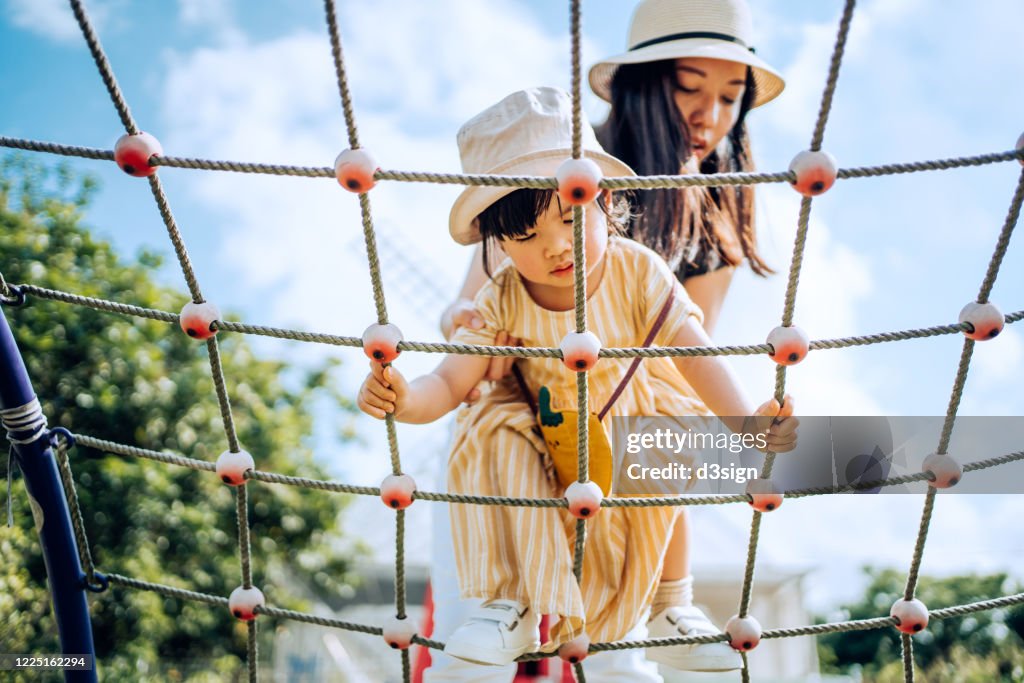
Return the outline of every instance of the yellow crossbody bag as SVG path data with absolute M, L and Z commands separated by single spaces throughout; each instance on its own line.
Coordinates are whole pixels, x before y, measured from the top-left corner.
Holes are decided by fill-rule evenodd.
M 538 394 L 538 402 L 535 403 L 518 366 L 514 364 L 512 370 L 527 402 L 534 413 L 560 485 L 566 487 L 578 480 L 579 465 L 578 450 L 578 427 L 579 413 L 575 410 L 563 410 L 556 412 L 551 409 L 551 393 L 545 385 L 541 387 Z M 610 494 L 613 480 L 613 456 L 607 431 L 602 421 L 638 368 L 642 358 L 636 357 L 600 413 L 588 413 L 588 469 L 589 479 L 598 485 L 606 497 Z M 649 346 L 663 325 L 674 300 L 674 289 L 670 294 L 642 345 L 645 349 Z

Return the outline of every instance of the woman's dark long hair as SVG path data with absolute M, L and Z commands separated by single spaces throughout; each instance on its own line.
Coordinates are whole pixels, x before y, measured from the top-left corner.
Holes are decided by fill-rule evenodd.
M 631 225 L 630 235 L 659 253 L 674 267 L 682 271 L 684 265 L 704 266 L 700 259 L 706 260 L 718 251 L 727 263 L 738 265 L 746 257 L 755 273 L 762 275 L 772 272 L 757 251 L 754 224 L 754 194 L 751 185 L 637 191 L 632 198 L 635 219 Z M 607 122 L 597 130 L 600 141 L 607 151 L 627 163 L 640 175 L 676 175 L 692 153 L 688 127 L 673 98 L 678 87 L 675 61 L 665 61 L 619 66 L 611 84 L 611 110 Z M 701 173 L 754 171 L 744 118 L 755 98 L 755 84 L 749 67 L 737 120 L 719 149 L 713 150 L 701 164 Z

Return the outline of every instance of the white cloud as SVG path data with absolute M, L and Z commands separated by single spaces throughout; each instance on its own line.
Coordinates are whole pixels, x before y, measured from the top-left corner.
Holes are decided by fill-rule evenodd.
M 979 381 L 988 384 L 1006 382 L 1011 381 L 1015 376 L 1019 376 L 1024 368 L 1024 339 L 1019 331 L 1013 326 L 1007 326 L 999 337 L 984 344 L 976 344 L 972 359 L 972 368 L 977 374 Z
M 242 35 L 236 25 L 232 0 L 178 0 L 179 4 L 178 20 L 186 27 L 210 31 L 222 42 L 232 42 L 242 40 Z
M 230 23 L 234 19 L 230 0 L 179 0 L 179 19 L 186 25 L 200 25 L 214 23 Z
M 63 0 L 8 0 L 5 4 L 6 14 L 13 25 L 57 42 L 70 42 L 82 40 L 81 32 L 68 3 Z M 90 18 L 93 23 L 98 23 L 103 15 L 102 7 L 90 7 Z

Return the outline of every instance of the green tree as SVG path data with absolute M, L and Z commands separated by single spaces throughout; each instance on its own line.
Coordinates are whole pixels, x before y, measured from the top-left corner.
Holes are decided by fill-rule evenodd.
M 22 308 L 4 307 L 50 425 L 112 441 L 213 461 L 227 446 L 205 347 L 166 323 L 119 316 L 46 300 L 32 299 Z M 212 474 L 78 447 L 69 452 L 96 569 L 225 597 L 241 582 L 234 493 Z M 61 166 L 52 169 L 13 155 L 0 161 L 0 270 L 9 283 L 25 283 L 174 312 L 188 300 L 185 294 L 156 284 L 152 274 L 162 259 L 144 251 L 134 263 L 125 263 L 108 243 L 92 236 L 82 222 L 96 183 Z M 116 586 L 89 599 L 101 676 L 109 680 L 223 680 L 240 669 L 245 655 L 245 627 L 223 609 Z M 221 333 L 218 339 L 239 440 L 261 470 L 322 479 L 326 475 L 311 457 L 312 408 L 325 402 L 349 416 L 353 407 L 330 388 L 330 363 L 300 373 L 280 362 L 256 358 L 241 335 Z M 329 595 L 349 582 L 351 547 L 340 551 L 339 517 L 344 497 L 287 486 L 249 483 L 254 580 L 271 604 L 303 610 L 309 606 L 295 584 Z M 0 529 L 0 652 L 59 652 L 56 629 L 51 615 L 44 568 L 23 486 L 19 477 L 14 484 L 15 527 Z M 266 646 L 276 624 L 265 616 L 259 621 Z
M 914 660 L 927 681 L 943 682 L 1024 681 L 1024 606 L 975 612 L 962 617 L 930 621 L 926 630 L 913 637 Z M 860 671 L 866 680 L 883 682 L 903 680 L 900 634 L 895 628 L 825 634 L 818 639 L 818 649 L 823 671 L 831 673 L 848 673 L 855 669 Z M 915 596 L 933 609 L 986 600 L 1021 591 L 1004 573 L 981 576 L 971 575 L 940 578 L 920 576 Z M 863 598 L 855 604 L 844 606 L 840 618 L 858 620 L 887 615 L 893 603 L 903 597 L 906 575 L 900 570 L 866 568 L 869 583 Z

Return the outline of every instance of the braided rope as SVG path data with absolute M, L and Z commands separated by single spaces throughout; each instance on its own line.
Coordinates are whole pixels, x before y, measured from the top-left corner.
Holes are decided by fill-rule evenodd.
M 1022 172 L 1001 231 L 979 292 L 978 300 L 982 303 L 986 301 L 996 279 L 1002 259 L 1007 249 L 1012 232 L 1017 222 L 1024 197 L 1024 172 Z M 965 339 L 944 423 L 937 450 L 941 455 L 946 453 L 965 384 L 975 343 L 972 339 Z M 918 534 L 905 588 L 904 597 L 907 601 L 913 598 L 916 587 L 926 539 L 934 504 L 935 489 L 931 487 L 927 493 Z
M 978 302 L 986 302 L 994 284 L 1011 236 L 1018 219 L 1024 195 L 1024 172 L 1022 172 L 1001 231 L 979 292 Z M 941 455 L 946 453 L 965 384 L 974 347 L 974 341 L 968 338 L 964 340 L 960 361 L 954 381 L 946 417 L 937 450 Z M 934 507 L 936 489 L 930 486 L 927 492 L 918 533 L 904 592 L 904 600 L 912 600 L 915 592 L 927 536 Z M 903 634 L 902 647 L 905 681 L 912 683 L 914 679 L 913 658 L 913 645 L 909 635 Z
M 353 108 L 344 65 L 340 33 L 337 23 L 335 8 L 333 0 L 325 0 L 325 10 L 332 50 L 332 54 L 340 97 L 349 140 L 350 148 L 354 149 L 359 148 L 358 135 Z
M 572 158 L 579 159 L 582 155 L 582 124 L 580 46 L 581 42 L 581 9 L 579 0 L 570 0 L 572 131 Z M 582 205 L 574 205 L 572 210 L 573 232 L 574 292 L 575 325 L 577 334 L 587 332 L 587 261 L 584 241 L 585 210 Z M 589 480 L 589 417 L 588 372 L 576 372 L 577 394 L 577 482 L 583 484 Z M 573 573 L 578 585 L 582 582 L 582 576 L 587 530 L 585 519 L 577 519 L 575 526 Z
M 768 344 L 749 344 L 700 347 L 642 347 L 602 348 L 599 353 L 600 358 L 625 359 L 637 358 L 734 356 L 768 354 L 775 350 Z M 29 284 L 21 284 L 15 286 L 26 295 L 119 314 L 177 324 L 179 317 L 174 313 L 135 306 L 118 302 L 79 295 Z M 561 351 L 556 348 L 477 345 L 411 341 L 402 341 L 397 345 L 398 350 L 428 353 L 494 356 L 524 358 L 561 358 Z M 957 323 L 928 327 L 811 341 L 809 348 L 813 350 L 829 350 L 961 333 L 970 329 L 968 324 Z M 362 338 L 256 325 L 238 322 L 216 321 L 216 330 L 311 343 L 358 348 L 362 347 Z M 1009 313 L 1004 316 L 1007 325 L 1024 320 L 1024 310 Z
M 359 194 L 359 200 L 364 239 L 378 324 L 383 325 L 388 324 L 388 318 L 369 196 L 365 191 Z M 356 124 L 342 56 L 341 37 L 336 18 L 333 0 L 325 0 L 325 8 L 332 47 L 332 51 L 344 116 L 351 149 L 359 148 Z M 404 547 L 404 511 L 399 509 L 396 513 L 396 558 L 395 591 L 396 615 L 400 618 L 405 618 L 406 585 Z M 401 463 L 394 416 L 391 412 L 384 417 L 393 475 L 401 474 Z M 410 666 L 407 652 L 403 652 L 403 678 L 407 683 L 410 679 Z
M 901 652 L 904 669 L 904 679 L 905 683 L 913 683 L 914 679 L 913 658 L 913 642 L 911 637 L 907 634 L 901 633 Z
M 817 120 L 815 126 L 810 147 L 812 151 L 820 150 L 824 135 L 824 131 L 829 115 L 847 39 L 855 5 L 855 0 L 847 0 L 840 23 L 834 48 L 830 63 L 826 86 L 824 90 Z
M 69 0 L 76 20 L 88 45 L 91 54 L 123 125 L 126 131 L 130 135 L 138 134 L 140 131 L 133 118 L 115 77 L 109 62 L 100 42 L 92 26 L 81 0 Z
M 580 55 L 581 37 L 581 8 L 579 0 L 570 0 L 571 67 L 572 130 L 572 158 L 577 159 L 581 158 L 582 135 L 581 77 L 581 59 Z
M 186 457 L 129 446 L 80 434 L 73 434 L 76 444 L 105 452 L 147 459 L 201 471 L 215 472 L 215 466 L 211 463 Z M 605 498 L 601 507 L 640 507 L 714 505 L 751 502 L 751 496 L 744 494 L 712 495 L 617 497 Z M 413 495 L 414 500 L 463 504 L 548 508 L 553 507 L 566 507 L 566 498 L 520 498 L 500 496 L 479 496 L 462 494 L 430 492 L 416 490 Z M 932 480 L 934 476 L 928 472 L 911 474 L 834 486 L 810 487 L 782 491 L 787 498 L 796 498 L 847 493 Z M 357 486 L 255 470 L 247 473 L 247 478 L 264 482 L 338 493 L 380 496 L 380 487 Z M 995 457 L 964 463 L 961 468 L 965 473 L 982 470 L 1024 460 L 1024 451 L 1017 451 Z
M 810 147 L 813 152 L 819 150 L 830 111 L 846 40 L 852 17 L 855 0 L 847 0 L 838 33 L 830 64 L 828 77 Z M 804 196 L 801 205 L 782 317 L 782 325 L 787 327 L 792 325 L 796 296 L 805 248 L 812 199 Z M 739 617 L 747 616 L 753 588 L 753 580 L 761 518 L 761 513 L 756 510 L 752 514 L 751 529 L 739 608 Z M 782 405 L 785 393 L 786 366 L 779 365 L 776 370 L 775 399 Z M 775 453 L 768 451 L 760 477 L 766 479 L 770 476 L 774 461 Z
M 705 187 L 783 183 L 791 184 L 797 179 L 794 171 L 774 172 L 745 172 L 706 174 L 603 177 L 599 187 L 614 190 L 639 189 L 669 189 L 698 186 Z M 842 168 L 837 171 L 837 179 L 855 179 L 980 166 L 1024 159 L 1024 151 L 1010 150 L 1002 152 L 913 162 L 888 163 L 875 166 Z M 541 189 L 556 189 L 558 184 L 553 177 L 424 172 L 380 169 L 374 174 L 375 180 L 477 186 L 504 186 Z M 151 160 L 152 166 L 211 171 L 334 179 L 336 174 L 332 167 L 316 167 L 180 157 L 162 155 Z M 97 160 L 114 161 L 113 151 L 4 136 L 0 136 L 0 147 Z
M 54 449 L 66 498 L 69 504 L 73 530 L 81 563 L 86 575 L 87 583 L 91 585 L 95 582 L 95 568 L 84 526 L 84 522 L 78 497 L 67 454 L 67 443 L 62 440 Z
M 110 583 L 153 592 L 172 598 L 189 600 L 228 608 L 228 598 L 173 587 L 140 580 L 116 574 L 107 574 L 106 576 Z
M 161 183 L 158 174 L 152 174 L 148 179 L 152 193 L 157 204 L 159 212 L 163 220 L 194 303 L 203 303 L 204 299 L 198 281 L 182 236 L 172 213 Z
M 765 630 L 760 637 L 765 640 L 832 633 L 870 630 L 894 626 L 897 622 L 894 618 L 887 616 L 868 619 L 853 620 L 796 627 L 788 627 Z M 590 645 L 589 652 L 620 651 L 630 649 L 728 642 L 728 635 L 722 633 L 717 634 L 596 643 Z M 294 611 L 265 605 L 256 609 L 257 614 L 372 635 L 382 635 L 382 628 Z M 115 574 L 108 574 L 110 583 L 153 592 L 177 599 L 184 599 L 227 607 L 226 598 L 139 580 Z M 939 620 L 959 617 L 978 612 L 1024 604 L 1024 592 L 998 598 L 933 610 L 929 611 L 929 618 Z M 413 643 L 440 650 L 445 643 L 416 635 L 413 639 Z M 524 654 L 518 661 L 532 661 L 554 657 L 555 653 L 537 653 Z
M 714 177 L 691 176 L 603 179 L 602 188 L 707 186 L 793 181 L 792 172 L 769 174 L 718 174 Z M 74 13 L 119 116 L 130 135 L 139 132 L 80 0 L 71 0 Z M 458 184 L 549 188 L 557 186 L 551 178 L 484 176 L 377 171 L 377 179 Z M 974 157 L 840 170 L 839 178 L 865 177 L 986 164 L 1024 158 L 1024 153 L 1015 151 Z M 161 157 L 152 165 L 313 177 L 333 177 L 332 169 Z M 855 3 L 846 1 L 810 149 L 820 150 Z M 665 349 L 602 349 L 601 357 L 747 355 L 773 352 L 768 344 L 743 347 L 705 347 Z M 29 286 L 22 290 L 33 295 L 138 317 L 177 322 L 177 315 Z M 185 246 L 156 175 L 150 177 L 151 188 L 195 302 L 203 301 Z M 570 0 L 572 33 L 573 157 L 579 159 L 581 146 L 580 35 L 580 0 Z M 345 73 L 333 0 L 324 0 L 339 88 L 351 147 L 358 148 L 357 133 Z M 528 357 L 561 357 L 558 349 L 533 349 L 401 342 L 402 350 Z M 811 349 L 837 348 L 961 332 L 966 324 L 812 342 Z M 66 495 L 72 502 L 76 541 L 90 580 L 95 575 L 64 443 L 56 448 Z M 1024 172 L 977 299 L 987 301 L 1024 199 Z M 783 315 L 783 325 L 791 324 L 810 211 L 810 199 L 803 200 Z M 218 323 L 218 329 L 344 346 L 361 346 L 359 339 L 227 323 Z M 79 436 L 83 445 L 207 471 L 215 469 L 210 463 Z M 362 193 L 360 202 L 379 323 L 387 322 L 368 197 Z M 574 207 L 574 254 L 577 263 L 576 284 L 577 331 L 585 331 L 585 255 L 582 249 L 583 208 Z M 215 337 L 208 341 L 211 367 L 226 433 L 232 450 L 239 449 Z M 890 626 L 896 621 L 884 618 L 766 631 L 763 639 Z M 565 499 L 529 500 L 416 492 L 415 498 L 453 502 L 551 507 L 565 506 Z M 107 160 L 114 156 L 108 151 L 0 137 L 0 146 Z M 380 489 L 345 485 L 255 471 L 248 478 L 331 491 L 378 495 Z M 747 495 L 688 498 L 609 499 L 603 502 L 607 507 L 745 502 L 751 499 Z M 945 452 L 966 378 L 974 342 L 966 339 L 938 451 Z M 109 581 L 174 597 L 226 605 L 226 599 L 110 574 Z M 251 587 L 246 486 L 238 489 L 237 513 L 243 585 Z M 396 515 L 396 600 L 399 617 L 405 617 L 404 510 Z M 912 597 L 934 502 L 935 488 L 929 487 L 905 596 Z M 1023 594 L 932 611 L 931 616 L 940 619 L 1024 602 Z M 727 640 L 726 635 L 595 644 L 592 651 Z M 268 607 L 257 609 L 262 614 L 379 634 L 382 630 Z M 926 480 L 930 473 L 919 474 L 831 489 L 824 487 L 786 492 L 791 497 Z M 741 612 L 746 613 L 756 553 L 760 513 L 754 512 Z M 257 680 L 257 633 L 255 621 L 247 623 L 249 680 Z M 1024 458 L 1024 451 L 967 464 L 963 471 L 981 469 Z M 579 425 L 581 482 L 586 479 L 588 430 L 582 418 Z M 904 634 L 902 645 L 906 681 L 913 681 L 912 640 Z M 579 579 L 586 525 L 578 521 L 574 568 Z M 394 422 L 386 421 L 394 473 L 400 472 Z M 587 405 L 586 373 L 579 373 L 578 398 L 581 416 Z M 776 396 L 781 401 L 785 386 L 785 367 L 777 367 Z M 403 679 L 410 680 L 409 651 L 402 651 Z M 766 478 L 770 474 L 775 455 L 768 452 L 762 472 Z M 416 637 L 414 642 L 437 648 L 441 643 Z M 1022 320 L 1023 311 L 1006 316 L 1007 323 Z M 0 275 L 0 288 L 6 297 L 10 290 Z M 575 666 L 578 680 L 584 680 L 582 666 Z M 749 681 L 746 654 L 742 676 Z M 531 655 L 520 660 L 536 659 L 551 655 Z
M 1024 169 L 1022 169 L 1018 183 L 989 265 L 978 295 L 978 302 L 986 303 L 996 279 L 1001 264 L 1006 252 L 1014 228 L 1018 221 L 1024 199 Z

